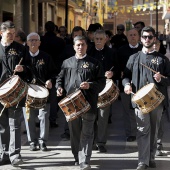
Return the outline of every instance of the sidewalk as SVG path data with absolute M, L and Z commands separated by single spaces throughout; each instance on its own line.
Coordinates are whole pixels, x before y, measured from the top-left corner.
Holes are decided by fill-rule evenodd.
M 137 152 L 137 146 L 136 142 L 131 142 L 127 143 L 125 140 L 125 135 L 122 114 L 122 106 L 119 100 L 113 103 L 112 112 L 113 116 L 112 117 L 112 124 L 109 124 L 108 138 L 107 147 L 108 152 L 104 154 L 101 154 L 96 151 L 93 151 L 91 162 L 91 166 L 93 170 L 135 170 L 137 166 L 138 153 Z M 59 135 L 63 133 L 64 125 L 64 120 L 65 118 L 62 112 L 60 110 L 58 120 L 59 126 L 58 128 L 50 129 L 50 134 L 49 139 L 47 144 L 49 151 L 45 152 L 39 151 L 34 152 L 29 150 L 29 144 L 28 146 L 26 135 L 22 135 L 22 149 L 21 153 L 24 161 L 24 164 L 19 167 L 13 167 L 10 165 L 1 166 L 0 170 L 17 170 L 21 169 L 28 170 L 79 170 L 79 166 L 74 166 L 74 161 L 73 156 L 70 149 L 70 141 L 63 141 Z M 167 117 L 165 117 L 165 132 L 163 141 L 164 149 L 165 156 L 160 157 L 156 157 L 157 168 L 153 170 L 168 170 L 170 166 L 170 122 L 167 121 Z

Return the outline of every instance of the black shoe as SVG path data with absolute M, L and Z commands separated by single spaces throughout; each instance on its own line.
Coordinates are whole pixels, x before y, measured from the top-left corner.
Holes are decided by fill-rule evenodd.
M 136 136 L 128 136 L 126 139 L 127 142 L 132 142 L 136 140 Z
M 0 166 L 3 165 L 11 164 L 10 159 L 9 161 L 9 157 L 8 159 L 0 159 Z
M 156 168 L 156 164 L 155 161 L 149 161 L 149 167 L 152 168 Z
M 11 165 L 15 167 L 16 166 L 23 164 L 23 160 L 21 159 L 14 159 L 11 163 Z
M 108 151 L 107 150 L 103 145 L 99 146 L 98 145 L 98 150 L 100 153 L 104 153 Z
M 39 143 L 39 146 L 40 150 L 45 151 L 47 151 L 48 150 L 45 143 L 43 142 L 44 143 Z
M 92 146 L 92 150 L 98 150 L 98 148 L 95 144 Z
M 147 165 L 145 164 L 139 164 L 136 170 L 142 170 L 147 169 Z
M 156 152 L 156 156 L 163 156 L 164 155 L 162 150 L 157 150 Z
M 50 122 L 50 127 L 53 128 L 57 128 L 58 126 L 58 124 L 53 122 Z
M 83 163 L 85 162 L 81 163 L 80 164 L 80 169 L 83 170 L 87 170 L 91 169 L 91 166 L 87 163 Z
M 70 140 L 70 134 L 66 133 L 64 133 L 60 135 L 61 138 L 65 140 Z
M 37 147 L 35 143 L 30 143 L 30 151 L 36 151 L 37 149 Z

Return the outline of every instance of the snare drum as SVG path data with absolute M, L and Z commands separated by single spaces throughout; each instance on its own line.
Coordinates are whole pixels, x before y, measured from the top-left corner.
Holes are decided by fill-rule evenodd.
M 5 108 L 11 107 L 17 104 L 26 96 L 28 87 L 27 85 L 19 76 L 15 75 L 10 78 L 4 81 L 0 86 L 0 101 L 2 105 L 4 105 Z
M 98 98 L 98 102 L 97 104 L 98 108 L 102 108 L 108 106 L 112 103 L 118 98 L 119 94 L 119 90 L 118 88 L 111 79 L 106 79 L 106 85 L 102 92 L 99 93 Z
M 155 109 L 164 99 L 165 98 L 163 94 L 157 90 L 155 84 L 153 83 L 151 83 L 147 85 L 142 88 L 136 92 L 132 98 L 132 102 L 136 103 L 141 111 L 144 113 L 148 113 Z
M 33 84 L 29 84 L 28 87 L 28 92 L 26 100 L 26 104 L 30 107 L 32 108 L 39 109 L 43 108 L 46 104 L 48 99 L 49 93 L 48 89 L 45 88 L 45 87 Z
M 79 90 L 69 95 L 63 99 L 58 103 L 59 106 L 63 112 L 65 116 L 67 121 L 71 121 L 77 118 L 84 113 L 86 113 L 91 107 L 90 105 L 86 100 L 82 92 L 80 91 L 82 90 Z

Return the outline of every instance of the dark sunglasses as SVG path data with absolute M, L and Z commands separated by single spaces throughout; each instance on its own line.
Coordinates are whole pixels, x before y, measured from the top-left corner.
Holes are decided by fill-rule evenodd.
M 123 31 L 123 29 L 117 29 L 117 31 Z
M 148 38 L 150 40 L 152 40 L 154 36 L 150 36 L 152 35 L 148 36 L 142 36 L 142 38 L 146 40 Z

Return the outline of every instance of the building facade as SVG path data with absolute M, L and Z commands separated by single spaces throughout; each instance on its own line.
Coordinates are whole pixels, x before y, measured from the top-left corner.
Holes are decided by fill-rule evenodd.
M 67 19 L 67 23 L 68 33 L 70 33 L 74 26 L 80 26 L 87 30 L 88 26 L 92 23 L 98 22 L 102 24 L 105 29 L 109 29 L 116 33 L 116 25 L 120 24 L 124 24 L 126 26 L 126 30 L 130 29 L 133 23 L 139 21 L 143 21 L 147 25 L 154 26 L 152 27 L 156 28 L 158 24 L 158 31 L 161 33 L 166 33 L 169 29 L 170 9 L 170 4 L 169 0 L 0 0 L 0 22 L 7 20 L 11 20 L 15 23 L 16 27 L 24 30 L 27 34 L 32 31 L 39 32 L 44 32 L 44 26 L 46 22 L 50 20 L 54 22 L 56 25 L 61 26 L 66 24 L 66 17 Z M 66 6 L 66 1 L 68 1 L 68 6 Z

